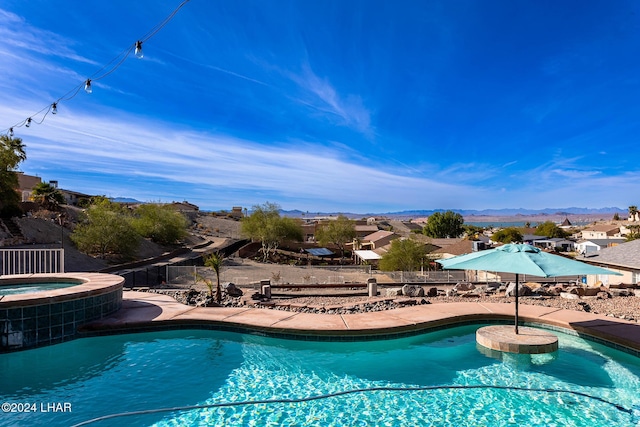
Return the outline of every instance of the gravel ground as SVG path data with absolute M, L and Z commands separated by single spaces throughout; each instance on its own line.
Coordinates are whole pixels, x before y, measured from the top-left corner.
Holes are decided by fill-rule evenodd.
M 519 302 L 524 305 L 534 305 L 601 314 L 611 317 L 640 322 L 640 297 L 636 296 L 618 297 L 604 299 L 598 299 L 594 298 L 577 300 L 571 300 L 560 297 L 520 297 Z M 370 303 L 371 299 L 367 297 L 334 297 L 321 296 L 317 297 L 304 297 L 287 299 L 288 303 L 299 305 L 318 306 L 334 306 L 338 305 L 351 306 L 359 304 Z M 513 303 L 515 298 L 507 297 L 485 296 L 485 297 L 439 296 L 433 297 L 415 298 L 417 304 L 423 300 L 432 303 L 470 302 Z M 396 308 L 401 305 L 389 307 Z
M 512 304 L 515 298 L 493 295 L 477 297 L 453 296 L 421 297 L 412 298 L 404 297 L 384 297 L 383 293 L 377 297 L 369 297 L 365 295 L 349 296 L 338 296 L 324 295 L 295 297 L 291 296 L 275 298 L 271 300 L 275 305 L 265 305 L 264 309 L 273 309 L 328 314 L 343 314 L 369 312 L 394 309 L 407 305 L 461 302 L 468 302 L 479 303 L 483 302 Z M 640 323 L 640 296 L 619 296 L 604 299 L 593 297 L 574 300 L 555 296 L 527 297 L 521 296 L 520 303 L 524 305 L 536 305 L 599 314 Z M 226 298 L 223 302 L 223 306 L 243 306 L 257 290 L 250 288 L 243 288 L 244 296 L 240 298 Z M 167 294 L 175 298 L 182 303 L 188 303 L 187 298 L 188 291 L 163 290 L 157 289 L 151 291 Z M 192 293 L 191 304 L 195 304 L 196 298 L 199 304 L 204 303 L 206 291 Z M 193 295 L 200 294 L 199 298 Z

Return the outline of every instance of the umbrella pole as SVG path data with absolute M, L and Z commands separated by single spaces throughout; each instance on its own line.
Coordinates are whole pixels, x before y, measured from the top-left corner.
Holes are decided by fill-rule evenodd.
M 515 278 L 516 278 L 515 282 L 515 334 L 518 334 L 518 309 L 519 289 L 519 274 L 516 273 Z

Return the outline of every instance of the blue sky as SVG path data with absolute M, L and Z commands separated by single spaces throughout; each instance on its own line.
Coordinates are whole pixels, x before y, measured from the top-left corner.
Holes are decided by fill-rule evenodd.
M 640 3 L 633 1 L 394 0 L 380 1 L 190 0 L 161 31 L 143 44 L 144 59 L 129 56 L 115 71 L 93 83 L 92 95 L 80 90 L 74 98 L 58 102 L 58 115 L 34 115 L 92 76 L 101 76 L 103 67 L 161 22 L 179 5 L 180 1 L 139 0 L 78 3 L 74 0 L 1 0 L 0 11 L 0 133 L 32 116 L 33 125 L 13 129 L 26 145 L 28 158 L 20 169 L 79 192 L 150 201 L 188 201 L 212 210 L 274 202 L 285 208 L 307 211 L 384 212 L 417 209 L 461 209 L 587 207 L 625 207 L 638 204 L 640 109 Z

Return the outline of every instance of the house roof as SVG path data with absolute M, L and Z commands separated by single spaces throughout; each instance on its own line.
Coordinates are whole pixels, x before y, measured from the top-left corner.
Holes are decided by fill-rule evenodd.
M 624 243 L 611 247 L 604 248 L 590 256 L 584 257 L 579 257 L 576 259 L 583 261 L 587 261 L 591 263 L 598 263 L 615 266 L 620 266 L 640 270 L 640 238 L 632 241 Z
M 612 232 L 619 231 L 619 227 L 617 226 L 606 224 L 597 224 L 595 225 L 590 227 L 583 230 L 583 232 L 587 232 L 591 231 L 596 232 Z
M 367 231 L 372 233 L 376 231 L 378 231 L 378 229 L 377 225 L 355 225 L 355 228 L 356 232 L 365 232 Z
M 542 236 L 533 234 L 526 234 L 522 236 L 522 240 L 525 241 L 531 241 L 546 240 L 547 238 L 546 236 Z
M 373 251 L 369 250 L 357 250 L 353 252 L 361 259 L 364 260 L 378 260 L 382 258 L 379 254 Z
M 323 256 L 329 256 L 334 255 L 334 252 L 326 248 L 309 248 L 304 250 L 312 255 L 320 257 Z
M 590 242 L 596 245 L 606 247 L 613 243 L 623 243 L 627 240 L 624 238 L 612 238 L 610 239 L 585 239 L 578 241 L 578 245 L 579 244 L 587 242 Z
M 443 248 L 456 244 L 464 240 L 465 239 L 459 238 L 433 238 L 428 240 L 428 243 Z
M 460 240 L 460 241 L 442 248 L 433 251 L 433 253 L 438 253 L 456 255 L 461 255 L 473 252 L 473 240 Z
M 365 240 L 372 242 L 375 242 L 396 234 L 392 232 L 384 230 L 379 230 L 375 232 L 364 237 L 364 241 Z

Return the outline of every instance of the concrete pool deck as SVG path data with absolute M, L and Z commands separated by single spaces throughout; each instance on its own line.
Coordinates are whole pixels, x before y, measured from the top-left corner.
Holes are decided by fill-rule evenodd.
M 86 335 L 97 335 L 172 328 L 205 327 L 269 334 L 294 338 L 352 340 L 401 335 L 459 324 L 470 323 L 513 321 L 514 307 L 509 303 L 439 303 L 409 306 L 391 310 L 352 314 L 315 314 L 254 307 L 199 307 L 187 306 L 166 295 L 144 292 L 124 291 L 122 309 L 105 318 L 89 323 L 81 328 L 80 333 Z M 566 330 L 600 341 L 605 341 L 616 347 L 640 357 L 640 324 L 602 315 L 556 308 L 521 304 L 519 310 L 519 316 L 522 322 Z

